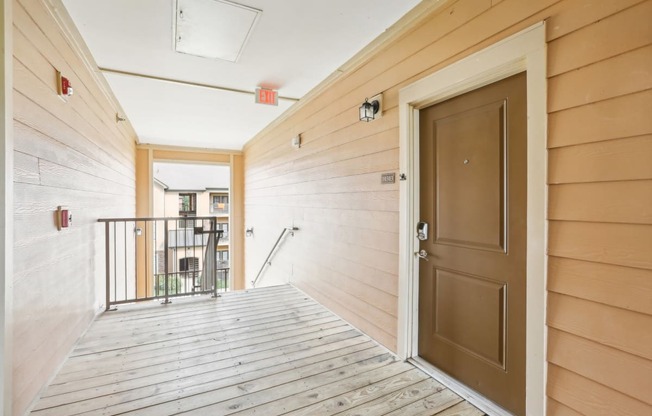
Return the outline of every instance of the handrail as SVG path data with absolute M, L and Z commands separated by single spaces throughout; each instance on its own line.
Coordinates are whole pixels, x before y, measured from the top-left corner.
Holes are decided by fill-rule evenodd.
M 258 273 L 256 277 L 252 282 L 252 286 L 254 287 L 258 281 L 266 265 L 271 265 L 270 260 L 283 237 L 285 236 L 286 232 L 290 231 L 291 235 L 294 235 L 294 231 L 298 231 L 300 228 L 292 226 L 293 227 L 288 227 L 284 228 L 269 253 Z
M 98 219 L 98 222 L 122 222 L 127 221 L 129 222 L 166 220 L 215 220 L 218 218 L 215 216 L 180 216 L 178 217 L 140 217 L 134 218 L 130 217 L 124 218 L 104 218 Z

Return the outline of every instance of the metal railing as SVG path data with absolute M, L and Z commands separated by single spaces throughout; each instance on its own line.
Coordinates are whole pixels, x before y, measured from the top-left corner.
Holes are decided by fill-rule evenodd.
M 280 243 L 285 235 L 288 234 L 294 236 L 294 232 L 299 230 L 299 228 L 293 226 L 284 228 L 271 249 L 268 255 L 260 269 L 256 277 L 252 282 L 252 286 L 254 287 L 260 278 L 266 266 L 271 265 L 271 259 Z
M 217 297 L 219 292 L 229 291 L 229 265 L 217 260 L 217 249 L 222 233 L 217 227 L 217 217 L 177 217 L 175 218 L 114 218 L 97 220 L 105 225 L 106 311 L 120 304 L 159 299 L 167 303 L 174 297 L 202 294 L 211 294 Z

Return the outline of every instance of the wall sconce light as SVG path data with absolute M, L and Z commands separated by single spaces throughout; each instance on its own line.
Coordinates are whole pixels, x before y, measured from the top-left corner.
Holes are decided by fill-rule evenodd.
M 369 122 L 376 119 L 380 118 L 382 115 L 382 94 L 378 94 L 370 99 L 365 99 L 365 101 L 359 108 L 359 117 L 360 121 Z

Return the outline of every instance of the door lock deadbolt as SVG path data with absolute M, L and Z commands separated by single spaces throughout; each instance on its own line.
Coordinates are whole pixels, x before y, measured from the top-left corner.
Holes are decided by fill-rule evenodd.
M 428 223 L 424 222 L 419 222 L 418 221 L 416 230 L 417 232 L 417 237 L 420 241 L 424 241 L 428 239 Z

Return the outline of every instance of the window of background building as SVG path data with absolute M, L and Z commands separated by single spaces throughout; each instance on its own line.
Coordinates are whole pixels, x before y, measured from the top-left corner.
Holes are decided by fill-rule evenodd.
M 211 195 L 211 212 L 216 213 L 228 213 L 228 207 L 229 209 L 228 200 L 228 195 Z
M 179 216 L 186 217 L 191 217 L 196 215 L 196 193 L 179 193 Z M 191 228 L 195 226 L 194 221 L 189 221 L 179 220 L 179 228 Z
M 229 224 L 227 223 L 218 223 L 217 225 L 217 229 L 223 231 L 223 233 L 220 239 L 221 240 L 227 240 L 228 238 L 229 228 Z
M 217 268 L 224 268 L 228 267 L 229 257 L 229 251 L 227 250 L 219 250 L 216 253 Z

